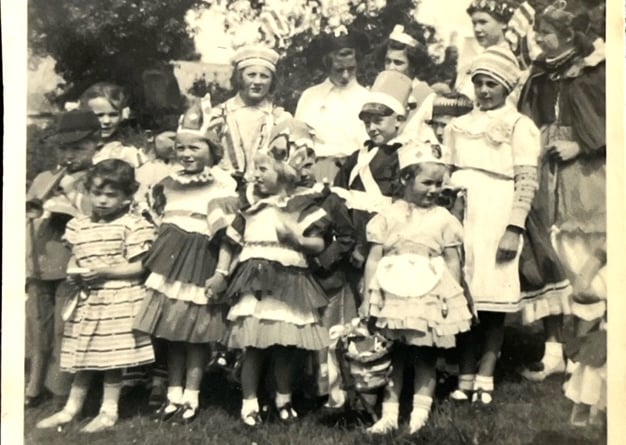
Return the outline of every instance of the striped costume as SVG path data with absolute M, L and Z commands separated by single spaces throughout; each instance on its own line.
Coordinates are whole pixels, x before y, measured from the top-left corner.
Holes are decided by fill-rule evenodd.
M 132 324 L 146 292 L 141 278 L 100 281 L 85 292 L 86 298 L 81 298 L 76 309 L 65 325 L 60 364 L 62 370 L 72 372 L 84 370 L 106 370 L 123 368 L 147 364 L 155 361 L 151 342 L 149 336 L 133 332 Z M 154 228 L 142 218 L 129 214 L 125 214 L 110 221 L 95 222 L 88 215 L 75 218 L 68 223 L 64 237 L 70 246 L 79 266 L 92 269 L 129 263 L 149 250 L 155 235 Z

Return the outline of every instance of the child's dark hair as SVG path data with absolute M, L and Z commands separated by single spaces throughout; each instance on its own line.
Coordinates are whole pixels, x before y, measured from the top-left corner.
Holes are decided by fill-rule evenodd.
M 121 86 L 108 82 L 99 82 L 92 85 L 83 92 L 80 98 L 80 104 L 82 108 L 88 108 L 88 103 L 91 99 L 100 98 L 104 98 L 109 101 L 114 109 L 120 112 L 128 105 L 128 96 L 125 91 Z
M 100 188 L 107 186 L 120 191 L 127 196 L 132 196 L 137 190 L 139 185 L 135 178 L 134 168 L 126 162 L 118 159 L 106 159 L 94 165 L 88 172 L 86 178 L 86 186 L 89 191 L 94 187 L 94 179 L 99 178 L 102 182 L 97 186 Z

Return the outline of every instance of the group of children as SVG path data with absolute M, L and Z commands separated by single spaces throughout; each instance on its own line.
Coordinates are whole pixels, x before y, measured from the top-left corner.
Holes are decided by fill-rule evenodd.
M 516 60 L 496 45 L 475 58 L 470 69 L 477 105 L 472 109 L 461 98 L 434 100 L 432 123 L 439 140 L 422 141 L 402 134 L 413 81 L 397 71 L 383 71 L 375 81 L 359 114 L 369 138 L 362 148 L 347 158 L 331 184 L 314 182 L 314 135 L 304 123 L 291 118 L 274 126 L 268 144 L 254 155 L 252 182 L 243 185 L 218 165 L 224 153 L 210 129 L 206 103 L 195 104 L 180 118 L 172 153 L 165 150 L 150 161 L 141 150 L 122 144 L 115 135 L 127 107 L 121 90 L 110 84 L 97 84 L 82 96 L 81 109 L 61 114 L 54 142 L 59 148 L 59 169 L 41 174 L 32 184 L 27 205 L 31 238 L 27 307 L 34 345 L 26 401 L 34 406 L 41 396 L 47 364 L 74 375 L 64 409 L 37 423 L 38 428 L 60 427 L 72 421 L 81 410 L 94 372 L 104 373 L 103 400 L 99 414 L 83 430 L 94 433 L 116 424 L 124 370 L 156 361 L 167 366 L 167 394 L 154 415 L 158 421 L 189 423 L 198 415 L 201 383 L 212 347 L 218 345 L 241 353 L 242 423 L 253 428 L 262 423 L 260 396 L 263 370 L 270 369 L 278 420 L 290 423 L 299 416 L 291 403 L 296 367 L 307 351 L 316 355 L 320 371 L 329 385 L 329 408 L 345 404 L 328 330 L 359 316 L 373 331 L 393 342 L 390 374 L 384 389 L 381 416 L 367 431 L 382 435 L 398 428 L 399 401 L 407 365 L 414 368 L 413 404 L 409 424 L 410 433 L 417 433 L 428 421 L 436 384 L 436 362 L 441 350 L 457 347 L 460 377 L 451 399 L 482 404 L 492 403 L 494 371 L 503 341 L 505 314 L 522 310 L 518 260 L 526 221 L 537 187 L 537 168 L 541 147 L 537 126 L 506 101 L 520 78 Z M 50 345 L 54 325 L 63 326 L 62 345 Z M 441 199 L 447 190 L 453 199 L 444 206 Z M 72 254 L 58 255 L 64 243 Z M 58 361 L 48 355 L 58 349 Z

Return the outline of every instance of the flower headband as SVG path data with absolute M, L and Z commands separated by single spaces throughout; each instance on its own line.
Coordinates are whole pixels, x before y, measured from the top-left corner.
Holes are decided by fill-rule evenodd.
M 485 12 L 492 16 L 502 23 L 508 23 L 515 11 L 515 7 L 504 1 L 490 0 L 473 0 L 469 7 L 467 8 L 466 12 L 471 15 L 477 12 Z

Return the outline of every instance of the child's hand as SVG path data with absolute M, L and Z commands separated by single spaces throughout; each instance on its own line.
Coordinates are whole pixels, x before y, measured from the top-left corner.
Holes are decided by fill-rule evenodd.
M 552 146 L 548 148 L 548 153 L 551 158 L 561 161 L 567 161 L 572 159 L 576 157 L 580 152 L 580 147 L 577 142 L 572 141 L 560 140 L 556 140 L 552 142 Z
M 350 263 L 357 269 L 362 269 L 365 263 L 365 258 L 359 249 L 354 249 L 351 255 L 350 259 Z
M 221 273 L 215 273 L 213 276 L 206 280 L 205 285 L 205 294 L 209 300 L 215 299 L 219 294 L 226 290 L 227 284 L 226 277 Z
M 499 263 L 507 262 L 512 260 L 516 257 L 519 246 L 520 238 L 520 234 L 513 229 L 507 228 L 500 241 L 496 255 L 496 262 Z
M 92 272 L 87 268 L 79 267 L 75 265 L 68 265 L 66 273 L 67 274 L 66 281 L 70 284 L 75 285 L 79 285 L 83 281 L 82 276 L 83 274 Z
M 89 270 L 84 272 L 83 272 L 79 275 L 82 282 L 88 286 L 89 286 L 95 283 L 103 278 L 103 274 L 101 271 L 95 270 Z

